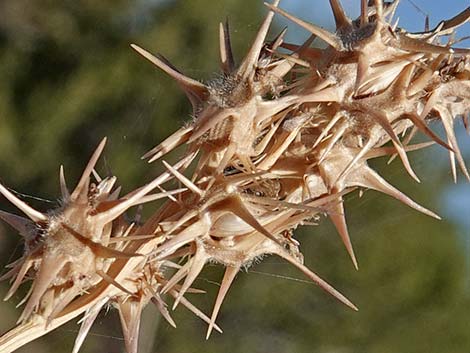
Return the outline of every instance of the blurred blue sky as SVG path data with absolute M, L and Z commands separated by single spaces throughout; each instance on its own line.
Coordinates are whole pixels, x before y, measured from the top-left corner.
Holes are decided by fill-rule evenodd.
M 429 16 L 430 28 L 435 27 L 441 20 L 453 17 L 470 5 L 470 0 L 401 0 L 397 10 L 395 18 L 399 18 L 399 26 L 411 32 L 419 32 L 424 30 L 425 18 Z M 449 172 L 449 184 L 442 196 L 442 207 L 439 211 L 443 217 L 456 223 L 461 228 L 470 250 L 470 183 L 459 173 L 458 184 L 452 184 Z M 332 30 L 334 27 L 333 17 L 328 0 L 282 0 L 280 7 L 294 14 L 300 18 Z M 279 15 L 274 18 L 280 26 L 289 26 L 286 41 L 300 42 L 308 37 L 308 32 L 290 23 Z M 468 166 L 470 166 L 470 137 L 466 135 L 460 121 L 456 127 L 461 148 Z M 352 19 L 358 17 L 360 12 L 360 0 L 342 0 L 343 6 Z M 449 168 L 448 154 L 442 151 L 432 154 L 434 168 L 437 163 L 443 168 Z M 460 28 L 457 33 L 458 37 L 470 36 L 470 22 Z M 461 42 L 461 47 L 470 47 L 470 41 Z M 312 2 L 315 2 L 315 10 L 312 12 Z
M 399 26 L 413 32 L 424 30 L 425 14 L 429 16 L 431 29 L 441 20 L 452 17 L 470 5 L 470 1 L 466 0 L 401 0 L 396 13 L 396 18 L 399 18 Z M 303 19 L 328 28 L 333 28 L 333 17 L 328 0 L 282 0 L 280 7 L 295 14 Z M 352 19 L 358 17 L 360 12 L 360 0 L 342 0 L 343 6 Z M 288 39 L 292 38 L 307 37 L 307 32 L 289 25 Z M 461 35 L 470 35 L 470 27 L 468 24 L 458 33 Z M 289 23 L 278 15 L 276 21 L 286 25 Z M 315 10 L 312 12 L 312 2 L 315 2 Z

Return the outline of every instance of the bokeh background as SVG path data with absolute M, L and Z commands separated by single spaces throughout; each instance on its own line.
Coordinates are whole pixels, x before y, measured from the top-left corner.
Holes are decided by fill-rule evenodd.
M 139 157 L 189 119 L 190 107 L 174 83 L 131 50 L 128 44 L 136 43 L 153 52 L 161 52 L 187 74 L 201 80 L 210 80 L 218 71 L 218 22 L 229 17 L 236 57 L 242 59 L 266 11 L 261 0 L 112 0 L 52 1 L 0 0 L 0 181 L 21 193 L 25 200 L 40 210 L 56 207 L 59 193 L 58 175 L 59 165 L 64 164 L 69 185 L 75 183 L 94 148 L 105 135 L 110 139 L 98 170 L 103 174 L 114 173 L 127 192 L 141 185 L 162 171 L 159 162 L 149 165 Z M 369 191 L 361 198 L 352 194 L 346 201 L 347 218 L 360 267 L 356 273 L 331 224 L 324 219 L 319 226 L 306 228 L 298 232 L 307 264 L 349 297 L 361 309 L 357 314 L 333 300 L 280 260 L 268 258 L 239 275 L 227 298 L 218 321 L 225 332 L 204 340 L 206 325 L 180 306 L 174 313 L 178 328 L 172 329 L 151 306 L 146 310 L 141 335 L 141 353 L 229 352 L 234 353 L 369 353 L 458 353 L 470 351 L 470 249 L 470 186 L 460 174 L 458 185 L 452 184 L 446 150 L 433 146 L 430 150 L 413 153 L 412 162 L 423 183 L 417 184 L 404 173 L 400 163 L 375 162 L 375 166 L 387 179 L 421 203 L 445 217 L 441 222 L 428 218 L 385 196 Z M 465 0 L 442 1 L 402 0 L 398 13 L 402 27 L 415 31 L 423 30 L 425 15 L 429 15 L 432 28 L 441 18 L 449 18 L 469 5 Z M 124 352 L 117 312 L 110 310 L 100 314 L 81 352 Z M 55 353 L 71 351 L 78 326 L 73 322 L 23 348 L 19 352 Z M 326 0 L 284 0 L 280 5 L 303 18 L 330 28 L 333 20 Z M 210 314 L 222 273 L 215 264 L 206 269 L 195 285 L 208 291 L 206 295 L 192 295 L 191 300 L 205 312 Z M 2 267 L 21 255 L 21 239 L 4 224 L 0 224 L 0 256 Z M 11 302 L 0 304 L 0 331 L 4 332 L 13 326 L 22 308 L 14 309 L 24 289 Z M 470 140 L 459 121 L 457 127 L 466 159 L 470 163 Z M 288 40 L 299 42 L 308 34 L 289 23 Z M 354 16 L 359 12 L 359 0 L 343 0 L 346 9 Z M 272 38 L 287 22 L 277 18 L 271 33 Z M 0 209 L 16 212 L 4 198 L 0 198 Z M 8 291 L 5 283 L 0 286 L 0 296 Z M 470 31 L 465 27 L 458 35 L 467 35 Z

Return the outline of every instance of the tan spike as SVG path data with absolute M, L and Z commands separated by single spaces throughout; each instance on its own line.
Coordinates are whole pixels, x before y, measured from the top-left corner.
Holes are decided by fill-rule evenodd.
M 154 295 L 151 299 L 152 303 L 156 306 L 162 316 L 172 327 L 176 328 L 176 324 L 170 314 L 164 302 L 158 295 Z
M 101 179 L 98 175 L 93 176 L 100 179 L 95 179 L 99 182 L 97 186 L 101 193 L 110 194 L 111 194 L 112 191 L 117 180 L 117 177 L 113 176 L 105 177 L 107 178 Z
M 351 25 L 351 21 L 350 20 L 347 16 L 340 2 L 340 0 L 329 0 L 334 15 L 336 27 L 337 30 Z
M 281 42 L 280 45 L 282 47 L 290 50 L 295 52 L 289 55 L 287 60 L 286 60 L 271 71 L 275 76 L 280 77 L 284 77 L 293 67 L 297 60 L 291 60 L 302 57 L 302 60 L 298 63 L 302 63 L 302 66 L 311 67 L 310 63 L 315 62 L 321 58 L 322 53 L 321 49 L 314 48 L 310 48 L 310 46 L 316 38 L 316 35 L 312 34 L 304 41 L 303 45 L 294 45 L 286 43 Z M 301 81 L 296 79 L 296 75 L 293 73 L 292 78 L 293 83 L 291 83 L 290 88 L 285 89 L 291 89 L 295 85 L 300 85 Z
M 368 0 L 361 0 L 361 11 L 360 20 L 361 26 L 363 26 L 367 24 L 369 19 L 368 14 Z
M 210 323 L 210 319 L 196 307 L 184 297 L 181 297 L 180 300 L 181 304 L 184 306 L 198 317 L 207 323 Z M 175 290 L 171 290 L 170 293 L 174 298 L 178 297 L 179 293 Z M 219 333 L 223 332 L 219 326 L 218 325 L 214 325 L 214 327 Z
M 32 287 L 32 292 L 20 317 L 17 322 L 24 322 L 29 318 L 35 309 L 40 305 L 41 299 L 44 294 L 52 284 L 58 274 L 66 264 L 69 261 L 63 256 L 59 256 L 46 253 L 42 258 L 39 270 L 35 277 Z
M 186 292 L 191 286 L 199 274 L 202 270 L 205 264 L 208 259 L 208 255 L 207 255 L 202 247 L 198 247 L 194 256 L 189 260 L 191 263 L 187 274 L 184 282 L 180 290 L 178 295 L 175 299 L 172 309 L 175 310 L 175 309 Z
M 374 71 L 368 74 L 369 58 L 369 54 L 365 53 L 360 53 L 358 59 L 358 65 L 356 81 L 358 91 L 355 94 L 360 96 L 378 92 L 391 85 L 389 94 L 395 101 L 399 101 L 399 97 L 407 98 L 406 93 L 409 86 L 404 84 L 408 79 L 413 66 L 408 63 L 411 61 L 417 61 L 425 55 L 421 53 L 416 53 L 408 54 L 396 57 L 390 62 L 374 66 Z M 407 66 L 408 68 L 404 70 Z
M 386 181 L 376 172 L 367 166 L 366 168 L 363 168 L 352 175 L 348 181 L 348 185 L 361 186 L 381 192 L 389 195 L 395 198 L 410 207 L 422 213 L 437 219 L 439 220 L 441 219 L 438 215 L 431 211 L 418 204 L 411 199 L 407 196 L 395 188 Z
M 377 20 L 376 18 L 377 23 L 381 23 L 383 20 L 383 0 L 374 0 L 374 4 L 376 13 Z
M 108 244 L 118 243 L 122 242 L 141 241 L 147 239 L 157 238 L 157 235 L 153 234 L 148 234 L 144 235 L 138 234 L 139 235 L 134 235 L 124 236 L 120 237 L 116 236 L 113 237 L 108 240 Z
M 208 161 L 209 161 L 214 157 L 212 153 L 208 152 L 203 152 L 198 160 L 196 164 L 196 166 L 191 179 L 194 182 L 200 178 L 200 174 L 204 171 L 204 169 L 207 165 Z
M 415 63 L 410 63 L 404 67 L 390 87 L 390 92 L 397 100 L 409 98 L 406 95 L 407 89 L 409 86 L 413 75 L 415 70 Z M 411 55 L 410 60 L 414 59 Z
M 403 144 L 406 151 L 406 145 L 410 143 L 411 141 L 416 135 L 419 131 L 420 130 L 416 127 L 418 126 L 413 125 L 411 129 L 410 133 L 408 133 L 403 140 Z M 391 164 L 395 159 L 398 155 L 398 154 L 395 148 L 395 153 L 391 156 L 387 162 L 387 165 Z
M 192 125 L 186 126 L 181 128 L 177 131 L 171 135 L 158 145 L 149 151 L 144 155 L 140 158 L 145 159 L 150 158 L 148 162 L 150 163 L 158 159 L 164 155 L 168 153 L 188 140 L 193 129 Z
M 94 305 L 87 309 L 81 321 L 81 325 L 79 331 L 75 340 L 73 349 L 72 353 L 78 353 L 90 329 L 97 317 L 103 306 L 107 303 L 108 299 L 107 297 L 104 297 Z
M 385 156 L 389 155 L 393 155 L 396 154 L 396 149 L 393 147 L 379 147 L 373 149 L 366 154 L 364 158 L 366 160 Z M 405 145 L 404 147 L 406 152 L 410 152 L 415 151 L 429 147 L 435 144 L 435 142 L 433 141 L 429 141 L 427 142 L 409 145 Z
M 116 188 L 109 196 L 109 200 L 117 200 L 119 197 L 120 193 L 122 189 L 122 187 L 120 186 Z
M 62 199 L 66 201 L 70 199 L 70 193 L 67 187 L 66 180 L 65 182 L 64 168 L 62 164 L 60 167 L 59 175 L 60 183 L 60 187 L 61 191 Z
M 301 129 L 300 123 L 299 126 L 291 131 L 283 131 L 277 135 L 274 141 L 273 145 L 263 160 L 258 166 L 258 170 L 267 170 L 275 164 L 275 163 L 281 156 L 293 141 L 297 135 L 299 130 Z
M 326 193 L 317 197 L 303 201 L 305 202 L 303 203 L 311 207 L 318 208 L 322 207 L 323 206 L 327 206 L 331 203 L 334 203 L 333 204 L 338 201 L 336 200 L 341 200 L 342 196 L 343 196 L 355 190 L 355 187 L 350 188 L 346 188 L 342 190 L 339 192 L 327 194 Z
M 134 293 L 125 287 L 117 281 L 112 277 L 102 270 L 96 270 L 96 274 L 102 278 L 102 280 L 108 284 L 113 286 L 118 289 L 124 293 L 128 294 L 130 296 L 134 296 Z
M 156 259 L 162 259 L 170 254 L 174 251 L 192 241 L 199 237 L 204 235 L 208 233 L 211 225 L 207 222 L 196 221 L 176 235 L 170 238 L 155 250 L 155 253 L 159 254 Z
M 130 196 L 126 195 L 125 197 L 121 198 L 122 202 L 104 212 L 92 216 L 95 220 L 103 225 L 107 223 L 112 221 L 118 217 L 128 209 L 133 206 L 144 196 L 150 192 L 154 189 L 159 185 L 165 182 L 169 179 L 169 173 L 163 173 L 151 182 L 144 186 L 140 188 L 137 192 L 133 192 Z
M 311 62 L 312 60 L 315 61 L 321 58 L 321 57 L 323 53 L 321 49 L 315 48 L 311 48 L 307 46 L 306 47 L 302 49 L 302 47 L 303 46 L 289 43 L 283 43 L 282 42 L 281 47 L 292 51 L 298 53 L 302 53 L 302 57 L 306 59 Z M 309 38 L 314 38 L 315 40 L 316 36 L 312 34 Z
M 165 293 L 170 292 L 176 288 L 177 283 L 181 281 L 187 274 L 189 270 L 191 265 L 191 261 L 189 259 L 168 281 L 161 290 L 162 295 L 163 294 L 167 294 Z
M 177 70 L 171 65 L 167 61 L 157 57 L 140 47 L 134 44 L 131 44 L 131 47 L 141 55 L 152 63 L 170 76 L 177 81 L 177 82 L 186 94 L 193 105 L 193 109 L 197 105 L 195 99 L 197 99 L 200 101 L 204 101 L 208 95 L 208 91 L 206 86 L 200 82 L 196 80 L 190 78 L 184 75 Z
M 242 198 L 245 200 L 249 200 L 255 203 L 263 205 L 269 205 L 273 206 L 277 208 L 282 208 L 290 210 L 300 210 L 308 212 L 318 213 L 323 210 L 319 206 L 315 207 L 311 205 L 307 205 L 307 203 L 318 203 L 322 206 L 324 202 L 315 202 L 311 200 L 307 200 L 301 203 L 294 203 L 283 201 L 275 200 L 263 197 L 259 197 L 246 195 Z
M 304 95 L 299 97 L 298 103 L 329 102 L 337 102 L 341 101 L 340 92 L 338 92 L 338 87 L 334 86 L 332 87 L 328 87 L 319 91 L 313 92 L 314 93 Z
M 209 338 L 213 328 L 218 314 L 224 299 L 236 275 L 240 271 L 240 266 L 227 266 L 225 272 L 225 273 L 220 286 L 214 306 L 209 325 L 206 336 L 206 340 Z
M 388 21 L 390 22 L 392 21 L 394 16 L 395 16 L 396 11 L 401 0 L 394 0 L 391 2 L 384 2 L 384 17 L 388 17 Z M 398 18 L 397 21 L 398 23 Z
M 219 202 L 214 204 L 211 208 L 215 210 L 225 210 L 237 216 L 254 229 L 274 242 L 279 244 L 279 240 L 270 233 L 266 228 L 261 225 L 258 221 L 251 213 L 245 205 L 243 201 L 237 196 L 231 196 Z
M 174 175 L 178 181 L 179 181 L 194 193 L 201 197 L 203 196 L 203 191 L 200 189 L 190 180 L 181 173 L 179 172 L 169 164 L 165 161 L 162 161 L 163 165 L 168 169 L 170 173 Z
M 328 215 L 337 230 L 348 253 L 351 259 L 356 270 L 358 270 L 358 265 L 348 230 L 345 216 L 344 207 L 342 199 L 338 199 L 340 200 L 329 207 Z
M 250 79 L 254 78 L 256 65 L 259 58 L 260 53 L 263 47 L 265 39 L 274 16 L 274 14 L 271 10 L 267 15 L 258 32 L 255 39 L 248 52 L 245 58 L 237 71 L 238 76 L 242 77 L 244 79 Z M 270 8 L 277 8 L 280 0 L 274 0 L 273 5 L 269 5 Z
M 468 136 L 469 134 L 470 136 L 470 125 L 468 119 L 469 112 L 467 110 L 462 116 L 462 122 L 464 126 Z
M 453 152 L 453 148 L 448 144 L 438 137 L 429 127 L 418 115 L 414 113 L 410 113 L 405 116 L 405 118 L 409 119 L 418 129 L 429 137 L 434 141 L 445 148 Z
M 124 337 L 126 349 L 127 353 L 138 353 L 139 329 L 140 327 L 141 315 L 143 307 L 142 298 L 127 298 L 125 299 L 120 299 L 117 305 Z
M 254 154 L 256 156 L 260 155 L 266 148 L 270 142 L 271 142 L 274 135 L 278 129 L 282 122 L 282 120 L 280 119 L 273 125 L 272 125 L 268 132 L 261 140 L 261 141 L 256 144 Z M 258 168 L 261 169 L 263 168 Z
M 461 152 L 455 135 L 453 123 L 453 119 L 449 111 L 443 107 L 439 106 L 435 108 L 439 113 L 448 139 L 453 151 L 450 151 L 450 153 L 454 153 L 457 160 L 459 164 L 461 170 L 464 174 L 468 181 L 470 181 L 470 175 L 467 168 Z
M 425 42 L 421 40 L 407 36 L 406 34 L 397 32 L 399 39 L 397 42 L 397 45 L 399 49 L 412 52 L 417 52 L 433 54 L 449 54 L 470 55 L 470 50 L 468 49 L 456 48 L 441 46 Z
M 237 157 L 236 154 L 238 145 L 234 143 L 230 143 L 225 149 L 225 151 L 220 162 L 218 166 L 213 174 L 214 176 L 221 175 L 225 169 L 229 164 L 233 157 Z M 215 178 L 213 178 L 206 188 L 206 190 L 210 189 L 210 188 L 213 184 L 215 182 Z
M 156 307 L 165 320 L 173 327 L 176 328 L 176 324 L 170 314 L 167 308 L 167 306 L 160 296 L 147 281 L 144 281 L 145 288 L 152 294 L 151 301 Z
M 430 32 L 437 32 L 437 34 L 441 35 L 445 35 L 450 34 L 458 27 L 462 25 L 470 20 L 470 7 L 467 7 L 467 8 L 452 18 L 444 21 L 442 21 Z
M 0 218 L 11 226 L 18 231 L 20 235 L 24 236 L 28 236 L 34 228 L 34 224 L 31 220 L 12 214 L 5 212 L 0 210 Z
M 20 264 L 22 263 L 23 258 L 21 258 L 5 267 L 7 268 L 12 266 L 14 268 L 9 268 L 11 269 L 4 273 L 0 276 L 0 282 L 5 280 L 10 279 L 19 273 L 20 268 L 21 268 Z
M 419 183 L 420 181 L 419 179 L 413 170 L 409 162 L 406 152 L 403 147 L 393 128 L 385 114 L 381 112 L 375 111 L 373 115 L 374 118 L 390 137 L 405 168 L 409 175 Z
M 416 78 L 412 81 L 407 89 L 407 95 L 412 96 L 423 90 L 436 73 L 436 71 L 443 61 L 448 56 L 444 54 L 440 54 L 439 56 L 430 63 L 429 67 L 424 67 L 421 73 L 417 74 Z
M 59 315 L 64 310 L 66 306 L 72 302 L 74 298 L 78 296 L 82 291 L 82 289 L 79 284 L 75 284 L 71 287 L 66 289 L 57 303 L 55 303 L 51 312 L 48 316 L 46 322 L 46 326 L 49 326 L 53 319 L 56 319 Z
M 335 130 L 333 135 L 328 141 L 328 142 L 327 146 L 323 149 L 321 154 L 318 160 L 318 164 L 321 164 L 328 156 L 328 155 L 336 144 L 341 138 L 345 133 L 349 126 L 348 122 L 344 122 Z
M 42 213 L 36 210 L 17 197 L 0 183 L 0 193 L 6 198 L 15 206 L 19 209 L 33 221 L 36 222 L 43 222 L 47 221 L 47 217 Z
M 101 183 L 103 179 L 95 169 L 93 169 L 92 172 L 92 174 L 95 179 L 98 183 Z
M 21 258 L 23 257 L 19 258 L 11 263 L 10 263 L 6 265 L 5 264 L 5 268 L 13 268 L 17 266 L 18 265 L 23 262 L 23 258 Z M 3 279 L 4 278 L 0 279 L 3 280 Z
M 287 32 L 288 27 L 284 27 L 281 31 L 274 39 L 269 45 L 269 49 L 272 51 L 276 51 L 283 43 L 285 35 Z
M 144 256 L 141 254 L 121 251 L 107 247 L 99 243 L 95 242 L 76 231 L 72 228 L 66 224 L 62 224 L 63 228 L 72 235 L 79 241 L 83 244 L 87 246 L 96 256 L 104 258 L 122 258 L 126 259 L 139 256 Z
M 405 169 L 412 178 L 420 184 L 420 180 L 413 170 L 408 159 L 406 152 L 401 143 L 398 143 L 392 140 L 392 141 L 403 164 L 405 168 Z
M 219 24 L 219 42 L 220 54 L 222 69 L 226 74 L 230 74 L 234 69 L 234 61 L 231 44 L 228 17 L 225 22 Z
M 370 138 L 357 154 L 354 157 L 346 166 L 342 172 L 339 175 L 336 180 L 331 186 L 333 186 L 337 187 L 341 185 L 345 179 L 347 179 L 348 175 L 351 171 L 357 164 L 366 155 L 374 145 L 376 143 L 375 139 Z
M 177 195 L 188 190 L 187 188 L 181 188 L 169 191 L 164 191 L 160 193 L 151 194 L 147 195 L 144 196 L 137 201 L 136 200 L 136 205 L 138 204 L 141 206 L 145 203 L 151 202 L 159 199 L 168 197 L 170 199 L 174 201 L 176 200 L 173 196 L 173 195 Z
M 165 232 L 168 234 L 173 234 L 175 230 L 176 230 L 195 217 L 199 215 L 199 214 L 198 210 L 190 210 L 184 214 L 178 221 L 174 222 L 172 222 L 171 227 Z
M 435 109 L 435 107 L 437 104 L 439 97 L 439 95 L 437 91 L 434 91 L 429 97 L 426 102 L 420 116 L 421 120 L 424 120 L 433 109 Z
M 335 289 L 329 284 L 312 271 L 302 264 L 296 259 L 285 251 L 282 247 L 279 247 L 275 253 L 275 254 L 291 263 L 305 274 L 309 278 L 314 282 L 321 288 L 340 301 L 347 306 L 356 311 L 359 309 L 352 303 L 343 295 Z
M 457 170 L 455 158 L 455 152 L 453 152 L 452 149 L 449 153 L 450 167 L 453 181 L 455 182 L 453 183 L 457 183 Z M 450 142 L 449 138 L 448 141 Z
M 86 201 L 88 194 L 88 185 L 91 174 L 105 146 L 107 138 L 103 138 L 90 159 L 77 185 L 71 195 L 70 200 L 73 201 L 77 201 L 80 197 L 80 201 Z
M 27 257 L 24 261 L 18 272 L 14 281 L 6 295 L 3 300 L 6 301 L 10 299 L 14 294 L 22 283 L 24 278 L 28 272 L 31 267 L 33 266 L 34 262 L 30 257 Z
M 28 300 L 31 295 L 33 290 L 33 286 L 30 286 L 30 287 L 27 293 L 26 294 L 15 307 L 18 308 L 19 308 L 25 304 Z M 47 326 L 46 327 L 47 329 Z
M 283 10 L 279 8 L 272 6 L 271 4 L 265 3 L 265 5 L 273 11 L 287 18 L 305 29 L 323 40 L 327 43 L 334 48 L 339 51 L 343 49 L 340 41 L 335 35 L 328 31 L 299 19 Z
M 215 127 L 216 125 L 232 115 L 238 117 L 239 115 L 237 109 L 233 109 L 227 108 L 229 109 L 221 109 L 217 112 L 209 111 L 210 112 L 205 111 L 204 115 L 198 116 L 197 125 L 194 129 L 188 141 L 189 145 L 195 141 L 203 135 L 208 131 Z
M 355 95 L 360 95 L 359 91 L 360 89 L 364 84 L 364 82 L 367 77 L 370 65 L 369 59 L 369 55 L 363 52 L 359 52 L 358 57 L 356 76 L 355 88 L 354 89 Z
M 307 68 L 311 68 L 311 66 L 309 62 L 298 58 L 295 54 L 293 55 L 289 55 L 281 53 L 277 53 L 276 55 L 281 58 L 285 59 L 286 62 L 290 62 L 289 66 L 285 68 L 285 73 L 282 75 L 275 75 L 278 77 L 282 77 L 288 72 L 289 72 L 292 67 L 296 64 L 303 67 Z M 272 70 L 273 73 L 276 70 Z

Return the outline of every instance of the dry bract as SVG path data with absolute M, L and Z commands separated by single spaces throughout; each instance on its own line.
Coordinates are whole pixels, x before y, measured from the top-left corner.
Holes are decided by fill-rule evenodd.
M 439 24 L 435 29 L 420 33 L 409 33 L 391 23 L 397 3 L 361 0 L 361 16 L 354 21 L 347 17 L 338 0 L 330 0 L 336 23 L 336 32 L 332 33 L 293 16 L 278 7 L 278 1 L 267 5 L 270 10 L 245 58 L 237 69 L 233 60 L 228 23 L 219 25 L 222 74 L 207 85 L 184 75 L 161 56 L 155 56 L 135 45 L 131 46 L 147 59 L 174 78 L 192 103 L 194 119 L 145 155 L 152 163 L 180 145 L 186 144 L 186 151 L 174 166 L 162 161 L 167 171 L 148 184 L 120 198 L 115 177 L 90 178 L 105 142 L 100 144 L 73 192 L 69 193 L 61 170 L 62 207 L 45 213 L 34 210 L 0 184 L 0 192 L 23 212 L 27 219 L 0 211 L 0 217 L 19 231 L 25 241 L 23 257 L 11 264 L 3 279 L 13 279 L 7 300 L 26 279 L 32 282 L 18 326 L 0 338 L 0 351 L 10 352 L 79 315 L 84 315 L 73 352 L 78 351 L 101 308 L 109 303 L 118 308 L 128 353 L 137 353 L 140 317 L 143 307 L 152 301 L 171 325 L 176 326 L 163 300 L 167 294 L 175 298 L 173 309 L 180 303 L 209 323 L 208 338 L 213 328 L 220 330 L 215 321 L 225 296 L 238 271 L 267 254 L 274 254 L 291 263 L 322 288 L 350 307 L 356 309 L 350 301 L 304 265 L 299 243 L 293 236 L 297 227 L 325 213 L 333 221 L 356 269 L 357 265 L 344 214 L 343 196 L 355 189 L 373 189 L 393 197 L 429 216 L 440 218 L 399 191 L 367 165 L 369 159 L 397 155 L 411 177 L 419 181 L 408 159 L 407 152 L 427 147 L 431 143 L 409 144 L 418 131 L 449 151 L 453 176 L 457 178 L 457 164 L 466 178 L 470 178 L 454 134 L 454 118 L 462 118 L 467 125 L 467 108 L 470 102 L 468 50 L 452 48 L 453 42 L 442 40 L 470 18 L 470 8 Z M 199 291 L 190 287 L 208 261 L 220 263 L 226 268 L 211 317 L 207 317 L 185 298 L 185 294 Z M 285 30 L 271 42 L 265 41 L 274 13 L 283 15 L 312 34 L 304 44 L 284 43 Z M 123 215 L 130 207 L 164 197 L 169 199 L 154 215 L 140 225 L 126 221 Z M 447 137 L 443 141 L 427 125 L 432 118 L 442 121 Z M 167 191 L 162 188 L 169 179 L 176 179 L 183 188 Z M 327 43 L 326 49 L 310 48 L 315 37 Z M 177 268 L 173 275 L 168 275 L 170 267 Z M 280 48 L 288 49 L 289 54 L 280 53 Z M 186 173 L 194 163 L 194 173 Z M 149 194 L 158 187 L 161 192 Z

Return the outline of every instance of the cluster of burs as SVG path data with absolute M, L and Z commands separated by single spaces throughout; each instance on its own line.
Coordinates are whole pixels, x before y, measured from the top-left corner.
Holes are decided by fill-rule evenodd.
M 224 298 L 239 270 L 269 254 L 276 255 L 294 266 L 324 290 L 352 309 L 358 310 L 349 300 L 303 264 L 303 256 L 294 232 L 298 226 L 314 224 L 322 214 L 330 218 L 356 268 L 357 264 L 345 219 L 343 201 L 345 194 L 371 189 L 384 193 L 431 217 L 439 217 L 400 192 L 367 164 L 370 159 L 382 157 L 398 158 L 410 176 L 419 182 L 406 153 L 438 143 L 449 152 L 454 179 L 458 170 L 470 178 L 454 134 L 454 119 L 461 118 L 467 127 L 466 107 L 470 106 L 470 67 L 466 59 L 470 51 L 455 48 L 454 30 L 470 18 L 470 8 L 422 33 L 408 33 L 392 22 L 397 3 L 361 0 L 361 16 L 353 21 L 347 16 L 338 0 L 329 0 L 337 28 L 333 33 L 295 17 L 281 9 L 277 0 L 267 5 L 268 13 L 243 61 L 236 66 L 232 54 L 228 23 L 221 23 L 219 29 L 222 73 L 213 81 L 206 83 L 187 77 L 161 56 L 155 56 L 135 45 L 131 46 L 141 55 L 173 78 L 192 103 L 194 119 L 143 156 L 164 165 L 166 171 L 147 184 L 122 197 L 115 176 L 103 178 L 94 170 L 107 140 L 99 144 L 76 187 L 70 192 L 60 169 L 61 207 L 43 212 L 34 209 L 0 183 L 0 193 L 22 212 L 20 216 L 0 211 L 0 218 L 18 231 L 24 239 L 23 256 L 10 264 L 3 278 L 12 282 L 6 299 L 11 298 L 23 282 L 30 282 L 30 289 L 21 304 L 24 308 L 17 326 L 0 338 L 0 352 L 10 352 L 83 314 L 73 353 L 78 352 L 100 310 L 111 305 L 119 311 L 127 353 L 137 353 L 141 311 L 151 301 L 171 325 L 175 325 L 166 304 L 167 298 L 174 298 L 173 309 L 180 303 L 208 323 L 207 338 L 213 329 L 221 331 L 215 321 Z M 208 262 L 224 265 L 225 271 L 211 316 L 206 316 L 184 296 L 199 291 L 191 286 Z M 295 44 L 284 42 L 285 30 L 270 40 L 266 39 L 274 14 L 283 16 L 311 33 L 304 43 Z M 146 219 L 132 222 L 124 215 L 129 208 L 165 198 L 161 207 Z M 166 154 L 181 145 L 185 145 L 177 162 L 172 165 L 163 160 Z M 447 138 L 441 139 L 427 126 L 430 119 L 442 123 Z M 412 139 L 419 132 L 429 137 L 429 142 L 413 144 Z M 320 49 L 311 45 L 315 39 L 327 43 Z

